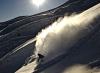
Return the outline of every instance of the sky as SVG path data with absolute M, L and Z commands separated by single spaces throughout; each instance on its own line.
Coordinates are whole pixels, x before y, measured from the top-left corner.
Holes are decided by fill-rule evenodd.
M 42 5 L 38 8 L 37 6 L 33 5 L 32 0 L 0 0 L 0 22 L 3 22 L 14 18 L 20 16 L 24 16 L 36 14 L 42 12 L 56 7 L 66 2 L 68 0 L 45 0 L 44 4 Z

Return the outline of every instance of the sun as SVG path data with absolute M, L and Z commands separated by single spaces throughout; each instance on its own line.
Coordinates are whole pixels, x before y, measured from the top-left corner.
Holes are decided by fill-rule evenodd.
M 46 1 L 44 0 L 32 0 L 32 3 L 38 7 L 39 7 Z

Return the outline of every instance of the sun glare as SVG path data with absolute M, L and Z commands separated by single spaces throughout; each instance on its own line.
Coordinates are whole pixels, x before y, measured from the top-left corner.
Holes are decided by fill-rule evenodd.
M 32 0 L 32 3 L 38 7 L 39 7 L 46 1 L 44 0 Z

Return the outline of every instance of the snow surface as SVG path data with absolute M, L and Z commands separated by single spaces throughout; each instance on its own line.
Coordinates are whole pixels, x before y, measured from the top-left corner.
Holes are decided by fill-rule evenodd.
M 36 44 L 36 55 L 38 55 L 38 53 L 44 55 L 43 62 L 40 63 L 44 64 L 53 59 L 61 54 L 65 53 L 65 52 L 67 53 L 69 48 L 70 48 L 76 44 L 74 43 L 76 43 L 81 39 L 89 34 L 94 27 L 92 26 L 97 26 L 99 21 L 97 18 L 96 23 L 96 25 L 94 25 L 95 20 L 100 14 L 100 4 L 97 4 L 97 5 L 77 15 L 67 16 L 66 16 L 63 18 L 62 18 L 55 22 L 50 26 L 46 28 L 36 36 L 36 41 L 37 39 Z M 63 71 L 67 69 L 65 68 L 70 64 L 79 63 L 83 63 L 82 59 L 86 58 L 86 62 L 85 60 L 84 63 L 88 63 L 87 60 L 91 61 L 94 59 L 92 58 L 88 58 L 93 56 L 90 56 L 96 53 L 94 52 L 98 52 L 96 51 L 91 51 L 91 53 L 88 53 L 88 57 L 87 55 L 86 57 L 87 53 L 85 55 L 85 52 L 81 52 L 81 49 L 80 52 L 72 52 L 72 54 L 68 56 L 70 57 L 64 57 L 66 58 L 61 60 L 63 61 L 61 61 L 52 67 L 48 68 L 42 72 L 45 73 L 63 73 Z M 38 64 L 39 63 L 35 62 L 36 60 L 32 62 L 25 66 L 24 66 L 15 73 L 32 73 Z M 95 59 L 97 57 L 96 54 L 94 58 Z M 67 61 L 68 63 L 68 59 L 69 60 L 70 60 L 68 65 Z M 89 73 L 91 72 L 86 72 Z

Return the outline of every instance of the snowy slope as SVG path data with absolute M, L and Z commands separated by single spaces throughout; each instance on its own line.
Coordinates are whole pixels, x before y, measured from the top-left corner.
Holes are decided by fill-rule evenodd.
M 40 33 L 39 38 L 42 38 L 41 41 L 38 39 L 37 38 L 38 46 L 36 47 L 37 51 L 36 52 L 40 54 L 44 55 L 43 61 L 42 63 L 41 61 L 42 65 L 39 65 L 36 70 L 38 71 L 34 72 L 34 69 L 37 67 L 34 67 L 37 64 L 38 66 L 38 63 L 36 63 L 35 62 L 36 60 L 32 62 L 25 66 L 24 66 L 15 73 L 27 73 L 25 72 L 32 73 L 63 73 L 68 67 L 79 64 L 85 65 L 87 64 L 91 66 L 91 67 L 100 66 L 100 49 L 100 37 L 100 20 L 100 4 L 97 5 L 87 10 L 82 13 L 75 16 L 76 17 L 71 17 L 71 20 L 78 20 L 81 18 L 84 20 L 82 20 L 81 20 L 76 23 L 76 21 L 75 22 L 73 21 L 71 23 L 75 23 L 72 25 L 68 26 L 68 24 L 66 25 L 68 28 L 68 30 L 73 31 L 69 33 L 65 31 L 67 30 L 62 31 L 61 29 L 62 29 L 66 26 L 62 27 L 58 28 L 59 24 L 61 25 L 62 24 L 58 23 L 55 28 L 53 23 L 51 26 L 51 28 L 49 27 Z M 42 35 L 44 36 L 46 33 L 50 35 L 51 33 L 53 35 L 51 36 L 44 37 L 45 40 L 43 41 Z M 64 17 L 60 22 L 63 23 L 62 26 L 67 23 L 70 23 L 71 22 L 65 22 L 64 21 Z M 67 38 L 61 38 L 62 37 L 58 38 L 56 37 L 63 36 L 65 35 Z M 73 47 L 71 49 L 71 45 L 67 45 L 70 41 Z M 76 43 L 77 42 L 74 41 L 79 40 L 77 39 L 81 37 L 80 41 L 78 42 Z M 74 31 L 78 29 L 82 29 L 80 30 L 82 31 L 78 30 L 78 32 L 76 32 Z M 52 33 L 51 32 L 53 32 L 57 34 L 55 35 Z M 41 47 L 41 42 L 43 42 L 43 44 Z M 77 44 L 74 45 L 73 41 Z M 93 62 L 95 64 L 89 64 Z M 60 33 L 64 33 L 64 34 L 61 35 Z M 76 27 L 77 27 L 79 28 L 73 29 Z M 49 42 L 46 42 L 46 38 L 47 40 Z M 68 40 L 66 42 L 66 39 L 70 39 Z M 56 30 L 59 29 L 59 32 Z M 85 36 L 83 39 L 82 36 Z M 38 48 L 38 47 L 40 47 L 39 51 Z M 76 25 L 80 24 L 79 26 Z M 69 27 L 72 27 L 72 29 L 70 28 Z M 65 20 L 67 21 L 69 19 Z M 85 21 L 85 23 L 83 23 L 84 21 Z M 88 34 L 88 35 L 85 34 L 89 33 Z M 59 39 L 61 39 L 59 42 Z M 48 30 L 50 31 L 46 31 Z M 56 38 L 54 38 L 55 36 Z M 33 64 L 35 63 L 35 65 Z M 84 29 L 86 30 L 83 30 Z M 68 37 L 69 36 L 71 37 Z M 73 36 L 75 37 L 72 37 Z M 73 39 L 75 40 L 72 40 Z M 46 47 L 43 47 L 44 46 Z
M 87 9 L 100 2 L 100 0 L 91 0 L 93 1 L 89 0 L 69 0 L 69 1 L 58 7 L 48 11 L 44 12 L 34 15 L 30 16 L 27 16 L 23 17 L 25 16 L 18 17 L 14 19 L 1 23 L 0 24 L 0 28 L 2 28 L 2 30 L 0 30 L 0 51 L 3 51 L 1 52 L 0 53 L 0 57 L 2 57 L 6 54 L 11 51 L 16 47 L 30 39 L 36 36 L 37 33 L 41 31 L 41 29 L 42 29 L 48 26 L 60 17 L 60 16 L 63 17 L 66 12 L 68 16 L 69 15 L 75 12 L 76 13 L 82 12 L 83 11 Z M 18 43 L 16 45 L 16 41 L 17 39 Z
M 53 41 L 55 40 L 59 40 L 56 44 L 52 45 L 52 47 L 53 51 L 54 50 L 54 53 L 52 58 L 50 53 L 46 53 L 45 52 L 42 46 L 40 48 L 38 51 L 45 56 L 44 59 L 45 60 L 42 65 L 38 65 L 38 64 L 39 63 L 35 61 L 37 60 L 31 62 L 24 66 L 23 65 L 25 64 L 26 60 L 30 59 L 32 55 L 33 56 L 37 56 L 36 55 L 33 50 L 37 51 L 36 48 L 36 42 L 37 38 L 34 37 L 43 29 L 46 28 L 48 29 L 49 24 L 50 25 L 60 17 L 62 18 L 57 21 L 58 24 L 63 18 L 63 16 L 66 20 L 66 17 L 64 17 L 65 14 L 68 15 L 74 14 L 74 12 L 77 14 L 87 10 L 87 9 L 91 8 L 90 10 L 93 8 L 91 7 L 99 3 L 100 3 L 100 0 L 69 0 L 69 1 L 62 5 L 58 7 L 51 10 L 34 15 L 30 16 L 20 17 L 18 19 L 16 18 L 13 20 L 1 23 L 0 24 L 0 73 L 7 73 L 9 70 L 9 73 L 13 73 L 17 71 L 17 73 L 29 73 L 33 72 L 35 67 L 38 66 L 37 69 L 40 69 L 41 73 L 62 73 L 64 70 L 72 65 L 77 64 L 88 64 L 92 62 L 97 61 L 96 64 L 94 62 L 93 66 L 99 66 L 100 64 L 99 60 L 100 56 L 99 57 L 100 53 L 99 51 L 100 45 L 99 47 L 100 40 L 99 35 L 100 37 L 100 21 L 97 20 L 100 20 L 99 13 L 100 15 L 100 7 L 96 7 L 98 8 L 94 10 L 89 12 L 90 13 L 85 13 L 83 16 L 87 18 L 81 22 L 82 24 L 85 22 L 90 20 L 90 22 L 92 23 L 88 24 L 92 26 L 89 26 L 89 30 L 87 29 L 84 31 L 80 31 L 80 33 L 81 33 L 79 37 L 79 34 L 76 35 L 79 39 L 75 39 L 74 45 L 73 42 L 68 40 L 70 43 L 67 48 L 69 49 L 68 52 L 69 53 L 60 53 L 59 55 L 59 51 L 57 51 L 58 48 L 56 47 L 56 50 L 54 49 L 53 48 L 53 47 L 57 45 L 58 42 L 61 41 L 61 42 L 64 41 L 56 37 L 55 36 L 60 36 L 58 35 L 51 36 L 53 35 L 49 35 L 50 38 L 54 37 L 56 38 L 52 39 L 51 41 L 51 45 L 57 41 Z M 70 19 L 73 23 L 77 23 L 83 17 L 79 17 L 78 20 L 74 20 L 76 21 Z M 40 38 L 44 37 L 42 38 L 44 39 L 47 38 L 47 39 L 48 40 L 43 44 L 49 43 L 47 41 L 50 40 L 46 37 L 44 35 L 48 35 L 46 34 L 45 34 L 41 37 L 40 35 Z M 46 48 L 48 52 L 53 52 L 50 50 L 48 51 L 50 48 Z M 61 31 L 56 29 L 58 29 L 58 28 L 52 30 L 57 30 L 57 33 Z M 80 40 L 81 35 L 82 34 L 84 34 L 82 38 Z M 96 19 L 92 22 L 91 22 L 94 17 Z M 75 26 L 76 28 L 72 30 L 75 31 L 76 31 L 77 27 Z M 72 36 L 73 32 L 70 32 L 69 35 L 71 34 Z M 69 30 L 73 29 L 70 26 Z M 60 42 L 59 45 L 61 48 L 62 49 Z M 59 50 L 62 52 L 63 52 L 63 50 Z M 65 34 L 60 34 L 60 35 L 64 35 Z M 56 56 L 55 53 L 55 52 L 57 52 Z M 90 14 L 94 13 L 93 14 L 93 15 Z M 63 27 L 60 25 L 59 25 L 59 26 Z M 65 43 L 64 43 L 65 45 L 67 44 Z M 58 68 L 59 66 L 60 68 L 60 69 Z M 68 56 L 65 55 L 67 54 Z M 68 23 L 70 23 L 69 21 Z M 81 28 L 80 26 L 79 28 Z M 66 29 L 65 27 L 64 29 Z M 45 31 L 44 29 L 43 31 Z M 52 31 L 51 29 L 50 31 Z M 39 71 L 38 73 L 40 73 Z M 55 23 L 56 25 L 56 22 Z M 33 58 L 35 57 L 32 57 Z

